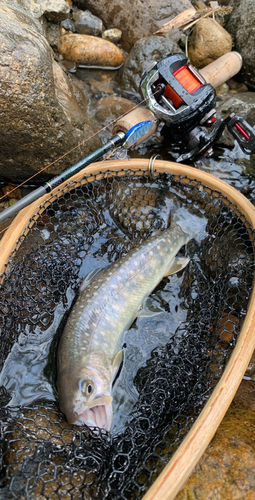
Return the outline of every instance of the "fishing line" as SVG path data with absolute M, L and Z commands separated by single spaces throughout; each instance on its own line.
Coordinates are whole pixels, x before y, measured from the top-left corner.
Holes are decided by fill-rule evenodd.
M 9 228 L 11 224 L 10 225 L 6 227 L 0 231 L 0 235 L 4 232 Z
M 116 122 L 121 118 L 125 116 L 149 99 L 148 97 L 147 97 L 132 107 L 132 108 L 115 119 L 95 133 L 91 135 L 91 136 L 79 143 L 67 152 L 63 154 L 63 155 L 59 157 L 51 163 L 44 167 L 42 169 L 31 176 L 24 181 L 8 192 L 8 195 L 25 184 L 32 179 L 48 168 L 53 165 L 73 151 L 85 143 Z M 0 201 L 4 198 L 8 196 L 5 193 L 1 198 L 0 196 Z

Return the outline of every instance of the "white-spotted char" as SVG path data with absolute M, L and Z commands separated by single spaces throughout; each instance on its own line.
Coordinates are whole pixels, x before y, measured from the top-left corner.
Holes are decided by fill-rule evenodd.
M 176 257 L 178 252 L 194 235 L 189 225 L 174 222 L 170 228 L 150 238 L 114 263 L 98 273 L 93 273 L 89 279 L 85 278 L 80 290 L 80 294 L 70 314 L 60 340 L 58 351 L 58 388 L 60 407 L 65 414 L 69 422 L 81 425 L 85 424 L 110 430 L 112 423 L 112 384 L 122 361 L 122 348 L 124 335 L 135 319 L 145 300 L 164 277 L 184 268 L 190 259 Z M 201 220 L 197 216 L 189 216 Z

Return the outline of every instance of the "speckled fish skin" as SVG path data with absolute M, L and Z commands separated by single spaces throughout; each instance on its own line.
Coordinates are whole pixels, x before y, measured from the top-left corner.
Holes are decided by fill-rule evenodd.
M 112 423 L 111 393 L 112 385 L 121 361 L 119 354 L 122 348 L 124 335 L 136 317 L 138 312 L 147 296 L 152 292 L 165 275 L 170 274 L 169 270 L 180 248 L 191 239 L 176 222 L 170 228 L 148 239 L 142 244 L 106 268 L 87 285 L 81 292 L 71 312 L 61 337 L 58 352 L 58 387 L 60 407 L 70 423 L 81 425 L 85 424 L 110 430 Z

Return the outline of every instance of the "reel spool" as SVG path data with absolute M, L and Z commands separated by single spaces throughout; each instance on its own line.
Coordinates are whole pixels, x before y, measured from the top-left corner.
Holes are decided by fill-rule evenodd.
M 189 133 L 194 127 L 198 123 L 215 113 L 213 108 L 216 95 L 215 91 L 211 84 L 206 83 L 204 79 L 194 67 L 188 63 L 187 57 L 183 54 L 172 54 L 157 63 L 142 76 L 140 88 L 147 105 L 157 118 L 162 120 L 170 128 L 174 141 L 180 141 L 180 135 Z

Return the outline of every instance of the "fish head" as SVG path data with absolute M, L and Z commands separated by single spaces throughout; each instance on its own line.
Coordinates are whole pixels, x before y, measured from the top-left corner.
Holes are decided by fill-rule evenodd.
M 100 364 L 98 358 L 83 360 L 79 369 L 72 366 L 60 372 L 58 378 L 58 389 L 60 409 L 65 415 L 69 423 L 76 425 L 86 425 L 90 427 L 96 427 L 110 431 L 112 426 L 113 413 L 112 408 L 112 384 L 111 369 L 106 366 L 102 363 Z

